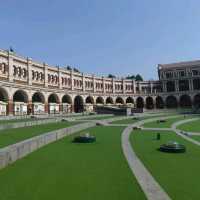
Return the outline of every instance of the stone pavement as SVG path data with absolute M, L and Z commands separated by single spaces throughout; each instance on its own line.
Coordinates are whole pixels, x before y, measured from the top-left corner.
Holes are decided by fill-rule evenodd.
M 143 164 L 136 155 L 129 141 L 129 137 L 133 129 L 132 130 L 132 126 L 128 126 L 123 132 L 121 142 L 122 140 L 122 146 L 123 152 L 131 170 L 135 176 L 140 186 L 144 192 L 148 200 L 169 200 L 171 199 L 168 195 L 157 182 L 145 167 Z
M 184 131 L 177 129 L 177 125 L 178 127 L 179 125 L 193 121 L 199 120 L 199 118 L 193 118 L 191 119 L 186 119 L 173 123 L 171 128 L 172 128 L 173 131 L 178 135 L 190 142 L 192 142 L 192 143 L 197 145 L 200 146 L 200 142 L 198 142 L 198 141 L 191 138 L 183 134 Z M 195 134 L 192 132 L 187 132 L 187 133 L 191 134 Z

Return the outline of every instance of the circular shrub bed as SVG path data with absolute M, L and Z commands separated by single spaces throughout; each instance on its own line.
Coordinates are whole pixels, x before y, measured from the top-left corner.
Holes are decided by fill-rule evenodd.
M 86 134 L 82 136 L 76 136 L 73 140 L 74 143 L 92 143 L 96 141 L 96 137 L 95 136 L 91 136 L 88 134 Z
M 161 145 L 159 149 L 159 150 L 163 152 L 176 153 L 184 153 L 186 151 L 186 147 L 184 145 L 177 143 L 179 142 L 172 141 L 167 142 L 169 143 L 163 144 Z

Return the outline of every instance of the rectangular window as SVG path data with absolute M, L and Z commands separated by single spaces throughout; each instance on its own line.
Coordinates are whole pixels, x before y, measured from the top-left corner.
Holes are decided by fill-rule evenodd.
M 193 76 L 197 76 L 198 74 L 198 70 L 192 70 L 192 74 Z

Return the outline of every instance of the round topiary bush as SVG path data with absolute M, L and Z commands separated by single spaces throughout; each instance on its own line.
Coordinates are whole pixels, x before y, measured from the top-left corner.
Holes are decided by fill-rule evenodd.
M 184 145 L 177 143 L 179 142 L 172 141 L 167 142 L 166 144 L 162 144 L 159 149 L 159 150 L 163 152 L 176 153 L 184 153 L 186 151 L 186 147 Z
M 76 143 L 92 143 L 96 141 L 96 137 L 95 136 L 91 136 L 88 134 L 86 134 L 82 136 L 78 136 L 74 137 L 73 142 Z

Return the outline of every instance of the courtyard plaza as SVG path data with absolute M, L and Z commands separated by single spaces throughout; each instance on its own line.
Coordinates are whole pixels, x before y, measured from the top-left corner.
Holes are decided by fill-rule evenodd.
M 19 124 L 26 121 L 30 122 L 43 120 L 48 120 L 47 118 L 41 119 L 22 118 L 0 121 L 0 127 L 6 124 L 11 126 L 3 130 L 0 130 L 0 154 L 14 145 L 16 146 L 37 137 L 44 135 L 44 136 L 63 129 L 81 126 L 87 123 L 93 123 L 91 128 L 84 128 L 80 131 L 76 131 L 72 134 L 67 136 L 45 144 L 40 148 L 20 158 L 0 169 L 0 192 L 2 200 L 22 199 L 60 199 L 67 198 L 76 200 L 83 199 L 106 199 L 149 199 L 156 200 L 165 199 L 186 200 L 190 199 L 195 200 L 200 196 L 200 192 L 198 188 L 199 177 L 198 173 L 200 166 L 200 146 L 192 141 L 200 141 L 200 119 L 198 114 L 182 114 L 175 111 L 161 112 L 150 112 L 137 114 L 130 116 L 99 115 L 95 114 L 86 116 L 81 115 L 77 116 L 67 117 L 61 116 L 60 120 L 43 124 L 13 128 L 12 124 Z M 159 146 L 169 141 L 176 141 L 186 146 L 186 153 L 179 154 L 165 153 L 158 151 Z M 96 137 L 96 142 L 89 144 L 78 144 L 72 143 L 73 137 L 90 133 L 89 134 Z M 158 133 L 160 134 L 160 140 L 155 139 Z M 100 121 L 104 123 L 97 126 Z M 55 119 L 59 117 L 50 116 Z

